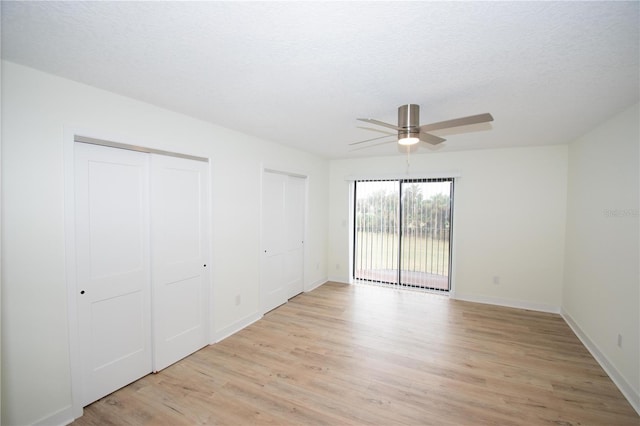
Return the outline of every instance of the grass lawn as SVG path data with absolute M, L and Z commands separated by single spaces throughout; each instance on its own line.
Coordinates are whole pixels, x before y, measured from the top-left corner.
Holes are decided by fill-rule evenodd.
M 401 266 L 403 271 L 420 272 L 448 276 L 449 266 L 449 241 L 434 239 L 430 237 L 417 235 L 418 236 L 403 236 L 402 241 L 402 249 Z M 358 231 L 356 237 L 355 271 L 369 269 L 378 270 L 398 269 L 397 259 L 399 239 L 397 235 L 389 233 L 362 232 Z

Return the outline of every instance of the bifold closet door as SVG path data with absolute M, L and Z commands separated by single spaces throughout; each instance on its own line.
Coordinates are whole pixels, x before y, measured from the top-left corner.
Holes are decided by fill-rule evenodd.
M 208 325 L 208 277 L 207 270 L 208 246 L 206 237 L 208 233 L 207 219 L 208 203 L 208 162 L 151 154 L 151 201 L 152 269 L 155 371 L 160 370 L 207 345 Z
M 152 371 L 149 221 L 149 155 L 142 153 L 79 143 L 75 147 L 75 190 L 77 298 L 82 405 L 86 405 L 147 374 Z

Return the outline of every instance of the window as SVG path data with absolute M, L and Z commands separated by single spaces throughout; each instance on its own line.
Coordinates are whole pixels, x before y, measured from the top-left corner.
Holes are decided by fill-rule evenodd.
M 377 180 L 355 182 L 354 235 L 353 279 L 448 292 L 450 288 L 453 178 L 437 179 Z

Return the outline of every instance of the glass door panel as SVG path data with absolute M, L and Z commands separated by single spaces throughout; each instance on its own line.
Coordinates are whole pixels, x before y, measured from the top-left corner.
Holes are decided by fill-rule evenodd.
M 401 181 L 401 222 L 400 237 L 401 241 L 399 279 L 401 285 L 449 291 L 451 204 L 452 181 L 422 181 Z
M 451 235 L 453 179 L 422 179 L 416 180 L 356 181 L 354 219 L 354 279 L 444 291 L 450 290 L 450 239 Z

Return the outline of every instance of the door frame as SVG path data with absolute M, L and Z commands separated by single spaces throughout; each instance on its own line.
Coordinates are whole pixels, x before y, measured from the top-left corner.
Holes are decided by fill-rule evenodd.
M 348 202 L 349 208 L 348 220 L 343 223 L 347 225 L 348 233 L 348 247 L 349 259 L 348 278 L 345 283 L 352 285 L 357 281 L 353 277 L 354 251 L 354 224 L 355 182 L 361 180 L 378 180 L 401 179 L 426 179 L 453 178 L 454 182 L 454 192 L 459 193 L 463 185 L 462 174 L 459 170 L 452 170 L 441 172 L 429 172 L 398 174 L 400 173 L 382 174 L 373 173 L 369 174 L 349 175 L 345 176 L 345 180 L 348 184 L 349 188 Z M 457 233 L 452 227 L 450 241 L 450 288 L 448 295 L 452 300 L 456 298 L 457 245 Z M 458 217 L 457 212 L 459 208 L 454 198 L 452 205 L 452 217 Z
M 443 178 L 403 178 L 381 179 L 360 179 L 352 181 L 350 197 L 350 209 L 352 220 L 350 227 L 350 282 L 359 281 L 371 281 L 387 285 L 394 285 L 400 287 L 409 287 L 423 291 L 434 292 L 440 294 L 450 294 L 452 286 L 452 272 L 453 236 L 454 189 L 456 178 L 451 177 Z M 449 221 L 450 225 L 448 241 L 447 278 L 447 290 L 434 287 L 429 287 L 403 282 L 403 254 L 406 253 L 404 242 L 406 236 L 404 223 L 405 215 L 404 211 L 405 205 L 404 186 L 414 184 L 442 183 L 443 182 L 450 182 L 449 191 Z M 397 239 L 398 245 L 394 259 L 397 263 L 395 269 L 395 282 L 363 278 L 355 276 L 356 266 L 356 241 L 358 237 L 357 222 L 357 188 L 359 183 L 390 183 L 397 184 L 394 190 L 398 197 L 394 206 L 397 213 L 397 228 L 394 234 Z
M 75 143 L 92 143 L 108 147 L 164 155 L 169 155 L 208 162 L 209 171 L 209 188 L 212 188 L 212 158 L 204 156 L 198 156 L 161 150 L 133 143 L 112 142 L 116 140 L 130 140 L 120 135 L 116 136 L 90 130 L 78 128 L 64 127 L 63 132 L 63 157 L 64 203 L 65 276 L 67 291 L 67 307 L 70 381 L 71 387 L 71 414 L 75 420 L 83 415 L 82 394 L 82 372 L 80 354 L 80 345 L 77 302 L 78 286 L 76 275 L 76 269 L 75 194 Z M 208 285 L 208 334 L 207 339 L 210 345 L 214 340 L 213 332 L 214 328 L 213 302 L 214 286 L 211 272 L 213 265 L 211 261 L 213 257 L 211 218 L 212 220 L 212 198 L 209 192 L 207 218 L 208 263 L 212 266 L 206 270 Z
M 263 219 L 264 173 L 273 173 L 298 178 L 304 179 L 304 219 L 304 238 L 305 244 L 303 244 L 303 292 L 308 291 L 306 266 L 308 257 L 307 247 L 308 247 L 307 241 L 308 207 L 309 177 L 306 172 L 297 170 L 297 171 L 285 167 L 272 165 L 261 163 L 260 168 L 260 181 L 259 220 L 260 237 L 259 252 L 260 265 L 259 284 L 258 311 L 260 316 L 264 315 L 262 302 L 264 281 L 263 278 L 264 275 L 262 270 L 263 265 L 264 234 Z

